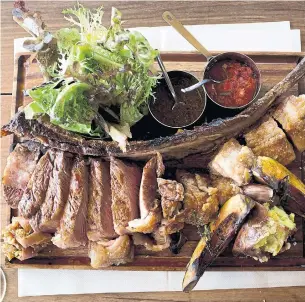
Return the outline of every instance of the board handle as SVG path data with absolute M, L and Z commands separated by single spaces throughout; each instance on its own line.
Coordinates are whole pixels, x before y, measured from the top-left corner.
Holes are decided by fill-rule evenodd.
M 212 58 L 212 54 L 194 37 L 181 23 L 171 12 L 167 11 L 165 11 L 162 16 L 164 20 L 165 21 L 170 25 L 179 33 L 192 45 L 202 54 L 207 58 L 207 61 L 211 56 Z

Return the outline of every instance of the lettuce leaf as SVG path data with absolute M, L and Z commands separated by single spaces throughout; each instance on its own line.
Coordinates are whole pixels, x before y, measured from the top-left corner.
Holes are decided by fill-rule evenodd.
M 73 131 L 85 134 L 89 134 L 94 131 L 92 131 L 92 122 L 95 117 L 97 113 L 98 108 L 94 108 L 89 102 L 89 96 L 88 94 L 92 88 L 91 86 L 85 83 L 77 82 L 72 84 L 65 87 L 58 95 L 54 104 L 49 113 L 51 122 L 58 125 L 63 128 L 67 130 Z
M 73 26 L 60 29 L 54 33 L 46 36 L 47 40 L 43 45 L 44 53 L 38 49 L 38 57 L 48 51 L 51 45 L 58 49 L 50 51 L 50 54 L 56 54 L 56 58 L 44 66 L 44 61 L 40 60 L 41 68 L 45 68 L 49 76 L 64 82 L 62 86 L 58 87 L 54 83 L 45 85 L 40 88 L 33 89 L 28 93 L 34 101 L 25 108 L 26 118 L 34 118 L 41 114 L 48 114 L 51 122 L 65 129 L 87 135 L 103 137 L 107 135 L 119 143 L 122 149 L 126 149 L 127 139 L 131 137 L 130 128 L 148 113 L 147 102 L 158 79 L 153 73 L 151 67 L 159 51 L 152 48 L 143 35 L 135 31 L 130 31 L 123 28 L 122 14 L 117 8 L 112 8 L 111 23 L 109 29 L 102 24 L 103 13 L 103 7 L 91 10 L 79 4 L 75 8 L 63 10 L 64 18 L 70 22 Z M 111 121 L 107 121 L 99 112 L 100 107 L 105 112 L 105 107 L 119 115 L 118 124 L 112 124 L 113 120 L 106 114 Z M 73 84 L 67 82 L 68 77 L 73 77 Z M 37 45 L 32 43 L 30 46 L 37 49 Z

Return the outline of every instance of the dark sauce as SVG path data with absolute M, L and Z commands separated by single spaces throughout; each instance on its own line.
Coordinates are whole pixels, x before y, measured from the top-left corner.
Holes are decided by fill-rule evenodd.
M 223 82 L 217 83 L 210 82 L 205 84 L 206 90 L 211 99 L 213 99 L 217 103 L 223 106 L 228 107 L 240 107 L 245 105 L 249 103 L 254 97 L 256 93 L 257 89 L 257 80 L 254 72 L 252 68 L 240 62 L 233 60 L 223 60 L 214 64 L 208 71 L 206 75 L 207 78 L 209 78 Z
M 180 89 L 188 87 L 199 81 L 192 77 L 178 77 L 177 75 L 171 76 L 171 73 L 169 73 L 170 78 L 179 102 L 183 102 L 184 104 L 179 103 L 172 109 L 175 102 L 164 79 L 161 80 L 155 91 L 155 101 L 151 101 L 150 106 L 151 111 L 155 118 L 165 125 L 173 127 L 183 127 L 191 124 L 197 120 L 201 116 L 203 109 L 204 111 L 205 104 L 202 87 L 187 93 L 182 93 Z M 200 88 L 202 92 L 199 91 Z

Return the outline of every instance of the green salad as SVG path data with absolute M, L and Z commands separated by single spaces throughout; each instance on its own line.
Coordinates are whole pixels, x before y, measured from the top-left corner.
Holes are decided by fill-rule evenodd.
M 27 92 L 33 101 L 24 109 L 27 119 L 34 119 L 43 114 L 48 115 L 51 123 L 55 124 L 67 130 L 98 138 L 105 138 L 109 137 L 118 142 L 121 148 L 125 151 L 127 139 L 131 137 L 130 127 L 139 121 L 148 112 L 146 100 L 152 95 L 152 90 L 158 79 L 152 72 L 152 65 L 158 53 L 139 32 L 126 30 L 122 26 L 122 13 L 118 10 L 112 7 L 111 25 L 107 28 L 102 24 L 103 8 L 91 10 L 79 4 L 75 8 L 63 10 L 64 18 L 71 23 L 71 27 L 62 28 L 54 33 L 48 32 L 39 14 L 24 13 L 20 10 L 13 11 L 14 19 L 35 37 L 25 41 L 24 47 L 36 53 L 36 58 L 46 81 L 43 85 L 31 89 Z

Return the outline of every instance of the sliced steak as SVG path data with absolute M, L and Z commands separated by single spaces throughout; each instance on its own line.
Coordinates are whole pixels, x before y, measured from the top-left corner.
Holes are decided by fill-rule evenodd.
M 112 202 L 111 193 L 110 166 L 110 162 L 104 162 L 100 160 L 96 159 L 91 159 L 90 166 L 89 189 L 88 223 L 87 237 L 91 241 L 98 241 L 104 238 L 114 238 L 118 236 L 115 232 L 114 228 L 113 221 L 111 206 Z
M 129 164 L 115 158 L 111 158 L 110 167 L 111 180 L 112 202 L 112 212 L 113 216 L 114 228 L 117 234 L 122 235 L 130 232 L 127 230 L 128 222 L 134 219 L 139 218 L 139 208 L 138 204 L 139 196 L 139 190 L 141 179 L 141 169 L 133 164 Z
M 57 228 L 59 227 L 60 220 L 63 214 L 63 211 L 68 198 L 69 192 L 72 165 L 73 163 L 73 158 L 71 154 L 66 152 L 58 151 L 55 156 L 54 165 L 50 178 L 49 185 L 44 202 L 36 214 L 31 218 L 30 222 L 32 227 L 36 232 L 40 231 L 42 232 L 55 233 Z
M 65 206 L 64 212 L 60 222 L 60 225 L 57 232 L 52 240 L 53 244 L 63 249 L 77 247 L 82 245 L 86 245 L 87 241 L 86 233 L 87 217 L 88 195 L 88 168 L 83 159 L 77 158 L 74 161 L 72 169 L 68 200 Z
M 161 155 L 159 153 L 148 161 L 144 167 L 140 187 L 139 201 L 140 215 L 141 219 L 136 219 L 129 222 L 128 225 L 129 225 L 128 229 L 132 232 L 152 233 L 155 229 L 160 221 L 162 217 L 161 212 L 160 200 L 157 199 L 157 192 L 158 186 L 157 181 L 157 177 L 161 177 L 163 174 L 165 169 L 163 164 Z
M 35 215 L 45 200 L 46 195 L 48 188 L 54 164 L 55 152 L 50 150 L 42 157 L 37 164 L 29 182 L 24 192 L 18 207 L 20 215 L 26 218 L 30 218 Z
M 17 208 L 20 201 L 38 161 L 40 154 L 40 147 L 36 144 L 17 144 L 13 152 L 11 152 L 7 159 L 7 163 L 4 171 L 2 180 L 3 186 L 3 194 L 7 204 L 13 208 Z

